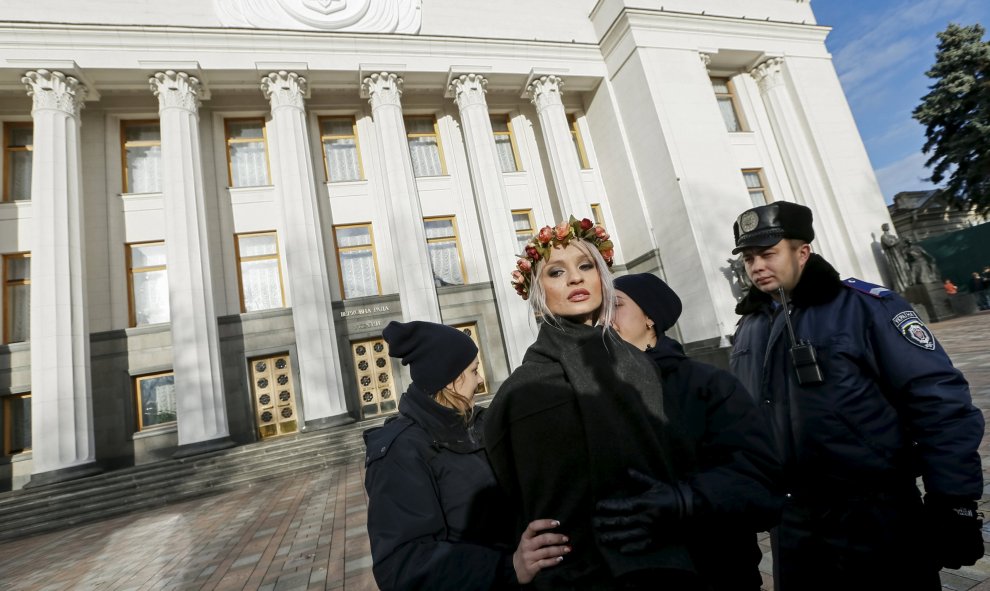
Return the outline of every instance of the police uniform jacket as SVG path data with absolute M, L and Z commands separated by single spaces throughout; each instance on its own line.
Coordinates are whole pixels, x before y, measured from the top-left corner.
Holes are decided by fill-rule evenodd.
M 743 316 L 737 328 L 730 366 L 762 407 L 783 456 L 787 486 L 798 495 L 822 498 L 913 490 L 915 475 L 922 474 L 927 492 L 961 499 L 980 499 L 983 487 L 980 458 L 977 449 L 985 427 L 981 413 L 973 406 L 967 382 L 907 302 L 891 291 L 852 279 L 841 282 L 837 272 L 820 256 L 812 254 L 791 297 L 791 317 L 797 340 L 805 339 L 814 345 L 825 382 L 819 385 L 799 385 L 789 354 L 790 345 L 782 310 L 770 297 L 753 287 L 735 310 Z
M 512 572 L 509 520 L 481 441 L 484 408 L 476 408 L 469 425 L 453 410 L 442 406 L 417 388 L 414 383 L 400 401 L 400 416 L 379 427 L 365 432 L 367 459 L 365 484 L 368 495 L 368 531 L 371 543 L 374 576 L 381 590 L 484 590 L 505 588 L 515 581 Z

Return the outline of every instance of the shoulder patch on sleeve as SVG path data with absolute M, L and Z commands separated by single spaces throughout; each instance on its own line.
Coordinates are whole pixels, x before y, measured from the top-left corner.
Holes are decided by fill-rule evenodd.
M 388 419 L 383 426 L 369 429 L 363 432 L 363 436 L 366 446 L 366 467 L 373 462 L 386 456 L 394 441 L 400 434 L 414 423 L 407 418 L 400 416 Z
M 890 296 L 894 293 L 887 288 L 879 285 L 873 284 L 854 278 L 849 278 L 842 281 L 844 285 L 868 295 L 878 298 L 882 298 Z
M 930 330 L 921 320 L 915 312 L 911 311 L 905 311 L 899 313 L 892 318 L 891 321 L 904 338 L 909 342 L 917 347 L 931 351 L 935 349 L 935 339 Z

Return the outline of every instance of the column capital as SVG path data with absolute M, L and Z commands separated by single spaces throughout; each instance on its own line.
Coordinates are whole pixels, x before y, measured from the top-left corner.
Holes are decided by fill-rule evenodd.
M 706 75 L 710 75 L 709 69 L 712 59 L 712 54 L 705 52 L 699 52 L 699 57 L 706 73 Z
M 88 89 L 75 78 L 58 71 L 50 71 L 43 69 L 26 72 L 21 81 L 25 86 L 27 93 L 33 100 L 33 110 L 51 109 L 61 111 L 72 117 L 77 117 L 82 107 Z
M 170 108 L 177 108 L 193 113 L 197 113 L 200 102 L 199 98 L 202 88 L 201 81 L 185 72 L 177 72 L 172 70 L 162 71 L 149 78 L 149 83 L 151 91 L 159 100 L 160 111 Z
M 401 106 L 401 96 L 403 92 L 403 78 L 397 74 L 386 72 L 375 72 L 364 78 L 361 87 L 362 95 L 368 97 L 373 110 L 380 106 L 386 105 Z
M 260 86 L 265 98 L 269 100 L 273 111 L 280 107 L 294 107 L 300 110 L 304 109 L 304 97 L 308 88 L 308 83 L 306 79 L 295 72 L 280 71 L 270 73 L 262 78 Z
M 530 95 L 531 101 L 536 107 L 538 112 L 550 106 L 563 104 L 561 96 L 564 83 L 560 77 L 555 75 L 545 75 L 533 79 L 527 87 L 527 91 Z
M 480 75 L 471 73 L 462 75 L 452 79 L 448 88 L 449 92 L 453 94 L 455 100 L 460 110 L 473 106 L 479 105 L 487 108 L 486 94 L 488 81 L 485 77 Z
M 783 83 L 783 69 L 784 59 L 780 57 L 774 57 L 766 60 L 751 70 L 750 74 L 756 81 L 762 93 L 766 93 L 771 89 Z

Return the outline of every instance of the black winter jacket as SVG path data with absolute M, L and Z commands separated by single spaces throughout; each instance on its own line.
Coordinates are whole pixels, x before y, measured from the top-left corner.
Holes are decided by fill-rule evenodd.
M 980 457 L 977 451 L 985 425 L 980 411 L 973 406 L 967 382 L 907 302 L 891 291 L 853 279 L 840 282 L 838 273 L 820 256 L 812 254 L 791 297 L 791 317 L 797 340 L 807 339 L 815 346 L 825 383 L 806 387 L 799 384 L 789 355 L 790 346 L 781 309 L 768 296 L 754 288 L 736 308 L 743 317 L 737 327 L 730 368 L 762 406 L 784 460 L 785 480 L 791 491 L 806 498 L 850 497 L 879 493 L 913 491 L 916 474 L 922 475 L 927 493 L 970 500 L 979 500 L 983 487 Z
M 485 591 L 507 587 L 514 583 L 511 561 L 511 523 L 481 442 L 481 427 L 484 409 L 476 408 L 469 425 L 454 411 L 437 403 L 414 386 L 400 399 L 399 416 L 387 422 L 384 426 L 366 431 L 367 460 L 365 484 L 368 495 L 368 529 L 372 550 L 374 576 L 381 590 Z
M 764 427 L 757 407 L 738 379 L 726 371 L 688 358 L 679 342 L 661 335 L 656 346 L 646 352 L 661 371 L 664 396 L 664 408 L 676 436 L 672 438 L 676 471 L 691 488 L 695 501 L 695 515 L 689 529 L 691 556 L 710 589 L 722 591 L 760 589 L 763 580 L 758 569 L 762 555 L 755 532 L 768 530 L 777 523 L 783 496 L 777 491 L 780 475 L 780 463 L 770 435 Z
M 503 384 L 492 403 L 485 421 L 486 444 L 497 479 L 512 501 L 517 516 L 516 535 L 532 519 L 551 518 L 560 520 L 559 532 L 569 536 L 573 551 L 558 565 L 540 572 L 531 584 L 538 589 L 614 589 L 655 588 L 690 589 L 697 579 L 683 537 L 641 554 L 627 556 L 610 547 L 598 544 L 591 525 L 596 501 L 639 491 L 629 479 L 627 471 L 630 467 L 667 482 L 676 481 L 668 436 L 669 426 L 662 409 L 661 385 L 656 369 L 642 353 L 620 339 L 613 331 L 560 320 L 560 327 L 544 322 L 536 342 L 529 348 L 521 364 Z M 645 587 L 628 579 L 649 580 Z

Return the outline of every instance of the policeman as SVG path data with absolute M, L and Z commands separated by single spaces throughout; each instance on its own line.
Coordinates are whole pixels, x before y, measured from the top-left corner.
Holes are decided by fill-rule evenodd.
M 811 209 L 793 203 L 779 202 L 744 211 L 734 224 L 735 254 L 742 252 L 746 271 L 754 285 L 735 309 L 740 316 L 731 357 L 731 369 L 757 399 L 782 454 L 787 500 L 780 525 L 771 533 L 776 591 L 807 591 L 843 589 L 940 589 L 939 570 L 973 564 L 984 554 L 977 504 L 982 492 L 981 462 L 977 450 L 985 428 L 982 414 L 973 405 L 967 382 L 908 302 L 887 289 L 855 279 L 840 280 L 837 271 L 809 247 L 814 237 Z M 926 493 L 923 500 L 915 482 L 921 475 Z

